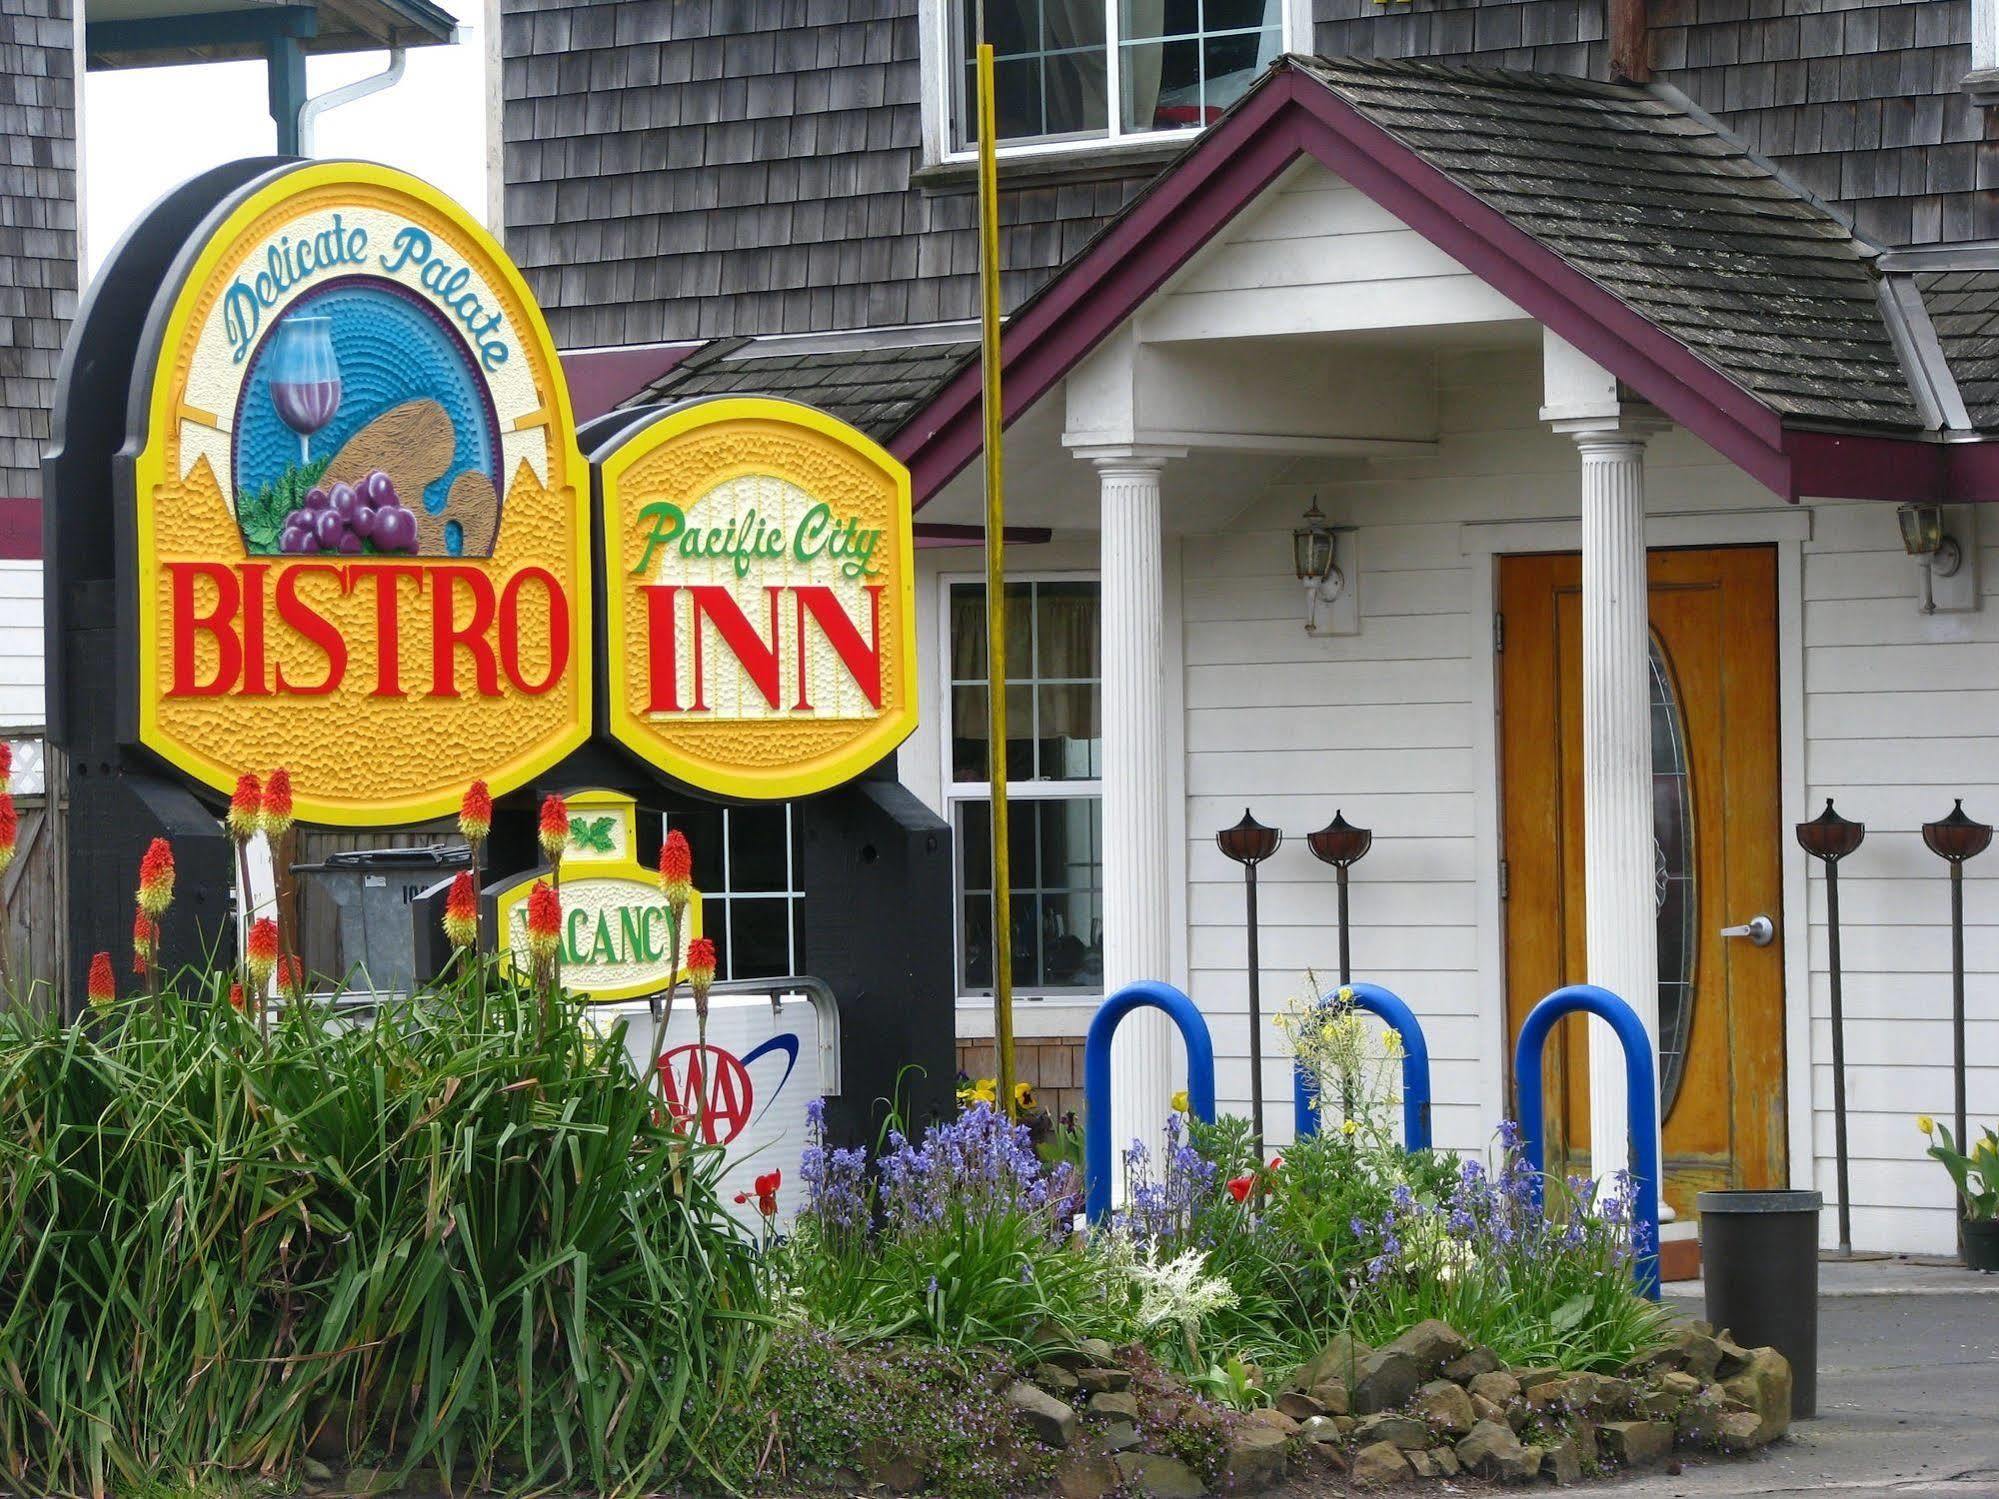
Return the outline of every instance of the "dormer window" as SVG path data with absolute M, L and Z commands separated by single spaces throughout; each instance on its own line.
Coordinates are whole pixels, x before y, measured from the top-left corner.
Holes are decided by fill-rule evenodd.
M 1198 129 L 1218 118 L 1285 49 L 1287 0 L 984 0 L 987 34 L 995 49 L 996 114 L 1001 148 L 1138 138 Z M 939 0 L 948 46 L 948 155 L 962 155 L 975 150 L 975 57 L 977 0 Z

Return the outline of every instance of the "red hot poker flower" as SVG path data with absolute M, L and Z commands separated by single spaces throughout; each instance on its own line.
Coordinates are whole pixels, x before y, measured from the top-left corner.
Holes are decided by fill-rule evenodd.
M 698 1019 L 706 1020 L 709 991 L 716 973 L 717 956 L 714 944 L 707 936 L 693 939 L 689 947 L 685 969 L 694 997 Z
M 133 972 L 144 976 L 155 960 L 158 945 L 159 931 L 157 924 L 142 909 L 135 912 L 132 937 L 133 949 Z
M 443 927 L 447 938 L 455 949 L 469 949 L 476 944 L 478 933 L 478 907 L 476 887 L 471 871 L 460 871 L 454 877 L 444 910 Z
M 253 772 L 239 775 L 226 817 L 227 826 L 233 840 L 239 845 L 246 843 L 261 829 L 263 820 L 263 789 L 259 779 Z
M 138 905 L 156 921 L 164 915 L 172 900 L 175 882 L 175 866 L 171 846 L 165 838 L 155 836 L 141 861 L 137 897 Z
M 277 966 L 277 977 L 280 990 L 285 993 L 294 995 L 302 993 L 304 981 L 304 972 L 301 959 L 296 954 L 288 954 L 280 957 Z
M 459 814 L 459 826 L 461 833 L 476 849 L 489 836 L 493 814 L 493 802 L 486 781 L 474 780 L 464 793 Z
M 265 783 L 260 813 L 262 827 L 268 838 L 275 841 L 283 837 L 295 820 L 292 785 L 288 769 L 279 767 L 271 771 Z
M 545 882 L 537 880 L 529 893 L 526 922 L 530 951 L 537 966 L 546 965 L 554 956 L 560 940 L 561 911 L 559 895 Z
M 543 800 L 540 811 L 538 833 L 539 844 L 549 864 L 557 864 L 569 845 L 570 833 L 569 818 L 563 798 L 555 794 L 548 794 Z
M 1254 1178 L 1251 1174 L 1231 1179 L 1226 1184 L 1227 1188 L 1234 1200 L 1238 1203 L 1245 1202 L 1254 1186 Z
M 19 820 L 17 810 L 10 792 L 0 788 L 0 872 L 4 872 L 14 860 L 17 850 Z
M 245 959 L 251 991 L 260 994 L 265 992 L 279 955 L 278 934 L 275 922 L 270 917 L 261 917 L 253 923 L 246 942 Z
M 11 792 L 11 775 L 13 759 L 11 744 L 4 740 L 0 740 L 0 792 Z
M 243 987 L 240 981 L 232 981 L 227 995 L 228 1003 L 239 1012 L 245 1008 L 246 1002 Z
M 659 864 L 659 877 L 662 890 L 670 906 L 677 912 L 685 907 L 692 894 L 692 850 L 686 835 L 676 829 L 668 832 L 663 842 Z
M 97 1009 L 107 1007 L 116 1001 L 116 982 L 109 953 L 100 951 L 93 956 L 88 973 L 87 996 L 89 1004 Z

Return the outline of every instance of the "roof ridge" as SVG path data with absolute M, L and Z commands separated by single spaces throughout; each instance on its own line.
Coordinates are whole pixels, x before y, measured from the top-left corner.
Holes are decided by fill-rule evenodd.
M 1366 73 L 1434 78 L 1449 81 L 1472 81 L 1513 88 L 1561 92 L 1638 102 L 1653 102 L 1654 96 L 1644 86 L 1591 79 L 1575 75 L 1447 62 L 1430 59 L 1291 53 L 1286 56 L 1316 68 L 1349 68 Z

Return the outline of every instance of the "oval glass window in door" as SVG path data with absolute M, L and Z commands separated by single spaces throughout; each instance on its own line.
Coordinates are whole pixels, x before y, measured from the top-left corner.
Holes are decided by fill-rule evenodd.
M 1649 654 L 1655 849 L 1655 894 L 1657 927 L 1660 1096 L 1662 1120 L 1672 1114 L 1684 1069 L 1696 998 L 1694 984 L 1699 933 L 1692 801 L 1684 720 L 1679 693 L 1657 637 L 1652 637 Z

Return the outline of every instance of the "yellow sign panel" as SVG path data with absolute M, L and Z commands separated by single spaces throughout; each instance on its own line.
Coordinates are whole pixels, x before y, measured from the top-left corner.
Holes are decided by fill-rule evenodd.
M 501 793 L 522 785 L 585 740 L 590 726 L 592 611 L 587 485 L 557 354 L 529 290 L 497 244 L 457 205 L 416 179 L 379 165 L 308 162 L 249 187 L 195 256 L 158 329 L 145 447 L 132 464 L 137 639 L 136 739 L 194 778 L 226 792 L 242 772 L 289 767 L 302 819 L 345 826 L 406 823 L 449 813 L 474 777 Z
M 604 529 L 606 711 L 611 734 L 654 766 L 690 785 L 739 798 L 780 799 L 818 792 L 851 779 L 894 749 L 917 722 L 912 529 L 908 470 L 859 431 L 813 408 L 768 398 L 724 397 L 675 408 L 629 435 L 600 460 L 601 522 Z
M 611 790 L 569 792 L 565 798 L 571 822 L 571 843 L 560 864 L 561 939 L 559 953 L 562 987 L 596 1002 L 638 999 L 664 991 L 676 976 L 671 915 L 655 874 L 636 863 L 635 801 Z M 525 924 L 528 893 L 544 872 L 528 876 L 499 893 L 493 901 L 502 962 L 525 973 L 533 969 Z M 679 943 L 679 961 L 684 968 L 688 946 L 702 934 L 702 899 L 697 891 L 690 898 Z

